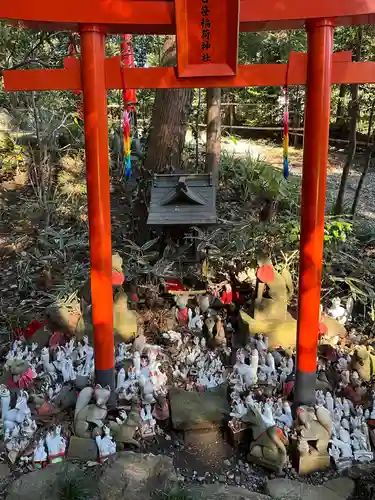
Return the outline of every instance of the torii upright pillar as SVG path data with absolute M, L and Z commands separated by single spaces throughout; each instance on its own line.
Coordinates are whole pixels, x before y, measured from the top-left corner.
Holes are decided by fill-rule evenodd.
M 95 364 L 96 379 L 97 383 L 103 386 L 109 385 L 114 390 L 114 350 L 113 325 L 112 270 L 111 223 L 110 216 L 110 193 L 108 145 L 107 96 L 105 77 L 105 35 L 97 25 L 84 25 L 80 27 L 81 41 L 81 76 L 84 104 L 83 108 L 84 120 L 88 209 L 91 270 L 92 319 L 94 332 Z
M 317 348 L 318 342 L 318 328 L 320 316 L 320 302 L 324 233 L 325 199 L 328 156 L 330 109 L 332 61 L 333 55 L 333 21 L 328 19 L 313 20 L 307 24 L 308 42 L 308 54 L 305 123 L 303 171 L 301 209 L 300 262 L 297 344 L 297 365 L 294 409 L 301 405 L 314 406 L 315 401 Z

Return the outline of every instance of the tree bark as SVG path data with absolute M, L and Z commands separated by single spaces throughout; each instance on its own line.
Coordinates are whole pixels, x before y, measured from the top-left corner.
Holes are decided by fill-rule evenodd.
M 148 236 L 149 231 L 146 226 L 150 193 L 151 180 L 154 173 L 164 173 L 178 170 L 181 166 L 181 158 L 185 142 L 185 137 L 187 129 L 187 117 L 192 103 L 193 89 L 160 89 L 156 91 L 151 123 L 151 128 L 148 143 L 147 153 L 144 165 L 140 169 L 141 174 L 138 183 L 137 192 L 133 206 L 133 236 L 138 243 L 142 243 Z M 161 60 L 161 66 L 176 66 L 176 42 L 174 34 L 166 37 Z
M 195 163 L 196 168 L 198 171 L 199 163 L 199 145 L 200 133 L 199 124 L 201 100 L 202 93 L 202 89 L 200 87 L 198 90 L 198 98 L 196 114 L 195 119 L 196 117 L 195 124 L 195 142 L 196 140 L 195 149 L 195 156 L 196 154 Z
M 366 162 L 362 171 L 361 176 L 356 189 L 355 195 L 351 209 L 351 214 L 353 218 L 355 215 L 360 196 L 361 191 L 367 174 L 370 166 L 372 157 L 375 151 L 375 147 L 371 147 L 366 154 Z
M 370 167 L 372 157 L 375 151 L 374 140 L 375 142 L 375 134 L 373 137 L 371 134 L 374 119 L 375 105 L 375 99 L 373 99 L 369 118 L 368 129 L 368 135 L 366 153 L 365 157 L 366 159 L 365 164 L 362 171 L 360 179 L 357 186 L 351 210 L 351 214 L 353 218 L 354 218 L 359 200 L 361 191 L 368 171 Z
M 213 172 L 213 176 L 217 177 L 218 175 L 220 163 L 221 143 L 221 116 L 220 112 L 221 94 L 221 88 L 213 88 L 211 89 L 207 89 L 207 128 L 206 151 L 206 172 Z
M 151 124 L 151 129 L 148 144 L 148 149 L 145 164 L 145 170 L 153 172 L 162 172 L 171 171 L 180 167 L 181 157 L 185 142 L 185 137 L 187 129 L 187 118 L 189 110 L 191 106 L 193 95 L 193 89 L 162 89 L 156 91 Z M 176 42 L 174 36 L 167 36 L 164 46 L 164 53 L 162 59 L 162 66 L 174 66 L 176 63 Z
M 300 109 L 301 107 L 299 87 L 298 85 L 295 89 L 295 95 L 293 108 L 294 112 L 290 113 L 290 120 L 293 128 L 300 128 L 301 124 L 301 114 Z M 300 142 L 300 137 L 294 134 L 290 136 L 290 142 L 293 147 L 298 147 Z M 292 103 L 292 100 L 290 98 L 290 102 L 289 107 Z
M 229 129 L 229 133 L 232 134 L 233 130 L 233 126 L 234 110 L 235 106 L 229 106 L 229 124 L 230 128 Z
M 344 200 L 349 174 L 356 152 L 357 142 L 356 138 L 359 115 L 359 84 L 351 84 L 351 102 L 349 106 L 350 125 L 349 130 L 349 142 L 347 158 L 343 170 L 339 189 L 334 211 L 334 215 L 340 215 L 343 211 Z M 355 60 L 356 62 L 360 61 L 362 40 L 362 27 L 358 27 L 357 31 L 355 53 Z

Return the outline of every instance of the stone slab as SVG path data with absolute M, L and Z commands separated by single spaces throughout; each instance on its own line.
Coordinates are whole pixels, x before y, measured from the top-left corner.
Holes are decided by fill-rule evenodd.
M 123 452 L 117 454 L 115 459 L 105 466 L 99 483 L 100 495 L 101 500 L 150 500 L 155 498 L 155 492 L 169 489 L 178 485 L 178 481 L 173 464 L 172 458 L 160 455 L 143 454 L 131 452 Z
M 186 391 L 181 389 L 172 389 L 169 394 L 170 401 L 172 425 L 175 430 L 195 430 L 210 429 L 216 427 L 222 427 L 228 422 L 230 410 L 227 395 L 227 385 L 224 384 L 214 389 L 205 391 L 204 393 Z
M 98 458 L 98 449 L 96 443 L 94 439 L 86 438 L 80 438 L 76 436 L 72 436 L 70 440 L 68 449 L 67 454 L 67 458 L 71 460 L 92 461 L 96 461 Z
M 10 473 L 10 471 L 9 466 L 5 463 L 1 463 L 0 466 L 0 480 L 4 480 L 3 479 L 8 477 Z
M 269 496 L 259 493 L 250 491 L 243 488 L 230 486 L 225 486 L 218 484 L 212 484 L 196 487 L 188 487 L 187 490 L 190 494 L 191 498 L 203 500 L 272 500 Z
M 304 483 L 297 480 L 285 479 L 274 479 L 267 482 L 266 489 L 266 493 L 270 495 L 273 499 L 278 500 L 288 498 L 288 500 L 346 500 L 352 495 L 355 485 L 354 481 L 349 478 L 344 477 L 338 478 L 329 481 L 322 486 L 315 486 Z
M 341 478 L 336 478 L 329 481 L 325 483 L 324 488 L 329 490 L 329 492 L 333 492 L 340 496 L 343 499 L 347 498 L 352 495 L 355 485 L 353 480 L 347 477 L 339 477 Z

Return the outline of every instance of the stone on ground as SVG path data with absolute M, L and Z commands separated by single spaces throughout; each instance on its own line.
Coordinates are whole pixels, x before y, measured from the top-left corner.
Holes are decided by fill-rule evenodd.
M 59 464 L 50 465 L 43 469 L 28 473 L 22 476 L 11 484 L 6 497 L 7 500 L 15 500 L 38 499 L 59 500 L 61 497 L 60 493 L 56 487 L 63 474 L 66 477 L 72 477 L 82 472 L 81 471 L 78 466 L 70 463 L 57 463 Z
M 169 489 L 177 484 L 178 480 L 175 471 L 171 457 L 140 454 L 132 452 L 122 452 L 117 455 L 114 461 L 105 466 L 99 484 L 101 500 L 141 500 L 146 500 L 152 498 L 156 491 Z
M 286 499 L 291 500 L 346 500 L 352 495 L 355 485 L 353 480 L 349 478 L 344 477 L 331 480 L 327 482 L 322 486 L 315 486 L 304 483 L 297 480 L 283 479 L 275 479 L 271 480 L 267 483 L 266 490 L 271 497 L 276 500 Z
M 229 417 L 229 406 L 227 396 L 227 385 L 224 384 L 214 389 L 205 391 L 203 394 L 187 391 L 180 389 L 172 389 L 170 392 L 170 400 L 172 424 L 175 430 L 187 430 L 208 429 L 214 427 L 223 426 Z
M 10 474 L 10 470 L 8 465 L 5 463 L 1 463 L 0 466 L 0 481 L 7 479 Z
M 361 479 L 365 476 L 371 475 L 375 474 L 375 465 L 374 461 L 369 463 L 357 464 L 352 467 L 348 470 L 348 473 L 349 477 L 355 480 L 357 479 Z
M 215 484 L 207 485 L 196 487 L 187 488 L 188 492 L 191 494 L 192 498 L 196 498 L 202 500 L 272 500 L 269 496 L 255 492 L 249 491 L 243 488 L 231 486 L 226 486 Z

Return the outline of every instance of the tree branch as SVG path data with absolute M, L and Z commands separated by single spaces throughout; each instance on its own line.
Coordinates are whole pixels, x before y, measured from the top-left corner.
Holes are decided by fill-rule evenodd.
M 36 59 L 29 59 L 34 52 L 45 42 L 49 40 L 54 36 L 59 33 L 47 33 L 49 34 L 42 33 L 40 38 L 38 42 L 29 50 L 25 57 L 23 61 L 12 66 L 13 67 L 0 66 L 0 78 L 4 70 L 13 70 L 18 69 L 30 63 L 34 62 L 39 64 L 45 67 L 49 66 Z

